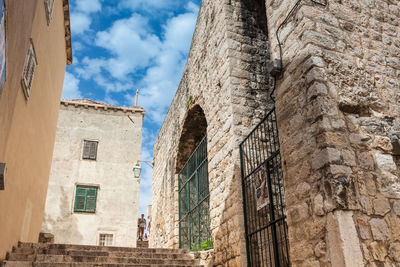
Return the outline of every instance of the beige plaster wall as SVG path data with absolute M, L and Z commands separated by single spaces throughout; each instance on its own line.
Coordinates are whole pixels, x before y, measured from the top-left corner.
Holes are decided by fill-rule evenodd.
M 1 236 L 0 249 L 0 259 L 16 244 L 18 240 L 36 242 L 41 228 L 47 187 L 56 128 L 59 104 L 62 88 L 66 63 L 63 1 L 55 1 L 53 19 L 51 25 L 47 26 L 46 18 L 43 1 L 35 1 L 9 0 L 7 4 L 7 73 L 6 84 L 0 100 L 0 119 L 1 123 L 0 140 L 0 161 L 7 163 L 7 172 L 6 189 L 0 192 L 0 208 L 1 212 L 0 221 Z M 21 85 L 22 71 L 30 37 L 32 38 L 38 62 L 33 82 L 31 96 L 26 101 Z
M 108 109 L 70 105 L 66 106 L 61 104 L 47 197 L 42 231 L 54 234 L 56 243 L 91 245 L 99 245 L 99 233 L 106 233 L 113 234 L 113 245 L 135 247 L 136 243 L 140 179 L 135 178 L 132 169 L 141 157 L 142 127 L 144 112 L 125 112 Z M 96 213 L 77 213 L 73 212 L 76 184 L 98 186 Z M 97 160 L 82 160 L 83 140 L 91 140 L 98 141 Z

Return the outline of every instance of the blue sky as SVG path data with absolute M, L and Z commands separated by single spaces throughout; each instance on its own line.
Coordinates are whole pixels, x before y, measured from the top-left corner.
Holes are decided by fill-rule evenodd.
M 178 86 L 187 58 L 201 0 L 70 0 L 71 15 L 72 45 L 73 49 L 74 63 L 67 67 L 63 92 L 63 99 L 88 98 L 106 103 L 124 106 L 134 106 L 136 88 L 140 90 L 139 105 L 146 109 L 143 132 L 142 160 L 152 161 L 153 145 L 170 104 Z M 140 212 L 147 214 L 147 205 L 151 203 L 151 185 L 152 169 L 144 163 L 141 177 Z

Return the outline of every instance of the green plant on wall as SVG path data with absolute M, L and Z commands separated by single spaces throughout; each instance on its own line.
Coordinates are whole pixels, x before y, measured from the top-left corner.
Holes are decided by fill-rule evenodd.
M 204 241 L 200 243 L 200 248 L 199 250 L 198 245 L 194 245 L 192 248 L 193 251 L 205 251 L 210 249 L 213 248 L 213 243 L 212 239 L 209 239 Z
M 187 109 L 188 111 L 192 103 L 192 95 L 189 95 L 187 102 L 187 107 L 186 107 Z

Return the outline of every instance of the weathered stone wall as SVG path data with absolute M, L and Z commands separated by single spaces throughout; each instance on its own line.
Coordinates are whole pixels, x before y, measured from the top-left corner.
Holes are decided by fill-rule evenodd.
M 188 114 L 199 105 L 204 112 L 207 123 L 208 157 L 209 165 L 211 230 L 214 242 L 214 250 L 207 260 L 210 264 L 237 266 L 246 264 L 244 225 L 241 196 L 242 196 L 238 144 L 250 130 L 264 115 L 270 102 L 269 93 L 270 83 L 265 69 L 268 53 L 264 1 L 219 1 L 203 0 L 188 60 L 181 82 L 159 134 L 154 149 L 154 164 L 153 181 L 152 234 L 150 247 L 179 247 L 178 212 L 178 203 L 177 162 L 182 132 L 191 131 L 184 127 Z
M 400 184 L 399 176 L 400 86 L 400 2 L 393 0 L 303 0 L 279 32 L 282 45 L 284 73 L 277 80 L 275 95 L 284 173 L 291 262 L 293 266 L 375 266 L 399 264 L 400 246 L 399 218 Z M 214 241 L 214 265 L 226 264 L 236 266 L 246 263 L 238 153 L 238 144 L 271 106 L 269 96 L 271 83 L 265 69 L 266 59 L 279 59 L 279 49 L 275 33 L 296 2 L 288 0 L 243 1 L 203 1 L 187 65 L 179 88 L 169 111 L 154 148 L 155 165 L 153 180 L 153 227 L 152 246 L 178 246 L 178 215 L 176 162 L 182 132 L 189 131 L 183 127 L 189 110 L 198 104 L 204 111 L 207 122 L 210 190 L 211 225 Z M 265 3 L 267 16 L 261 12 Z
M 117 107 L 98 103 L 88 100 L 62 101 L 61 103 L 54 150 L 42 228 L 43 232 L 54 234 L 56 243 L 66 244 L 99 245 L 99 234 L 113 234 L 113 246 L 123 246 L 136 247 L 137 223 L 139 208 L 139 195 L 140 179 L 135 178 L 132 169 L 141 157 L 142 126 L 144 113 L 143 109 L 138 107 L 130 108 Z M 95 213 L 74 212 L 76 185 L 94 186 L 98 188 Z M 96 160 L 87 160 L 82 158 L 84 140 L 98 141 L 97 155 Z
M 400 261 L 400 226 L 399 212 L 400 186 L 398 157 L 390 139 L 400 130 L 400 86 L 400 2 L 392 0 L 328 0 L 326 7 L 304 0 L 280 33 L 283 51 L 284 74 L 277 84 L 276 99 L 282 156 L 284 160 L 284 169 L 291 259 L 293 266 L 392 266 Z M 267 5 L 269 32 L 274 33 L 293 5 L 293 1 L 269 1 Z M 271 52 L 272 58 L 279 58 L 276 36 L 270 33 Z

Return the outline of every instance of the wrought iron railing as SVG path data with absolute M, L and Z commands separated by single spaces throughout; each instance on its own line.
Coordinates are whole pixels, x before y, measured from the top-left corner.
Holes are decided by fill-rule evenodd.
M 207 146 L 207 137 L 204 137 L 190 157 L 179 174 L 178 178 L 179 182 L 179 240 L 180 248 L 184 248 L 194 250 L 205 250 L 213 248 L 213 243 L 210 228 L 209 203 L 209 190 L 208 169 Z
M 246 240 L 249 266 L 278 266 L 283 267 L 289 265 L 288 241 L 283 179 L 276 115 L 274 107 L 246 138 L 240 145 L 240 151 L 244 205 L 246 236 Z

